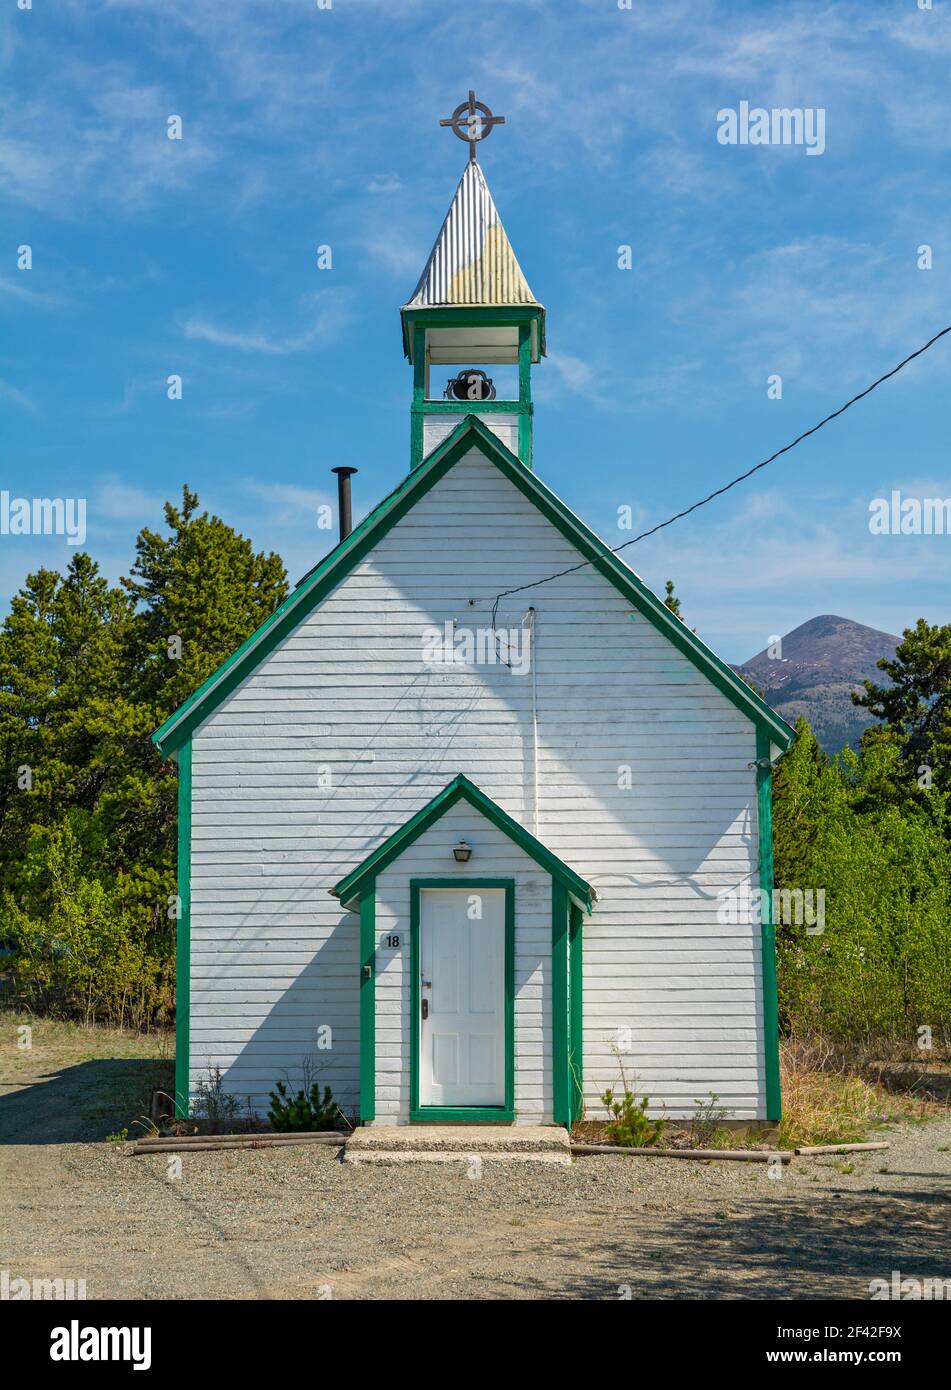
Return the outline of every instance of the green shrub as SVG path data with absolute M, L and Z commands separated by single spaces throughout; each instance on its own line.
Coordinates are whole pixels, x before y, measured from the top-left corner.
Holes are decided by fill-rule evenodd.
M 651 1120 L 646 1113 L 650 1102 L 646 1096 L 637 1102 L 633 1089 L 629 1086 L 619 1050 L 613 1049 L 618 1062 L 623 1097 L 619 1100 L 611 1088 L 605 1089 L 601 1098 L 610 1118 L 606 1128 L 607 1135 L 611 1142 L 623 1147 L 644 1147 L 656 1144 L 662 1135 L 666 1124 L 665 1119 Z
M 284 1082 L 279 1081 L 270 1095 L 269 1117 L 272 1128 L 277 1132 L 303 1132 L 329 1130 L 335 1128 L 340 1111 L 333 1099 L 330 1086 L 325 1086 L 322 1099 L 319 1085 L 315 1082 L 306 1090 L 302 1088 L 293 1097 Z
M 664 1119 L 650 1120 L 646 1113 L 650 1100 L 645 1096 L 638 1102 L 631 1090 L 626 1089 L 621 1100 L 616 1098 L 610 1087 L 602 1094 L 602 1101 L 613 1118 L 605 1128 L 610 1141 L 622 1147 L 644 1147 L 656 1144 L 663 1132 L 666 1123 Z

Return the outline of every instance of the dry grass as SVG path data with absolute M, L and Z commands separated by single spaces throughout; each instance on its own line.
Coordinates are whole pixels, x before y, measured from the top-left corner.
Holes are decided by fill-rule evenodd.
M 898 1120 L 920 1122 L 947 1112 L 946 1106 L 910 1093 L 896 1094 L 859 1074 L 860 1060 L 849 1060 L 832 1044 L 821 1039 L 785 1039 L 781 1044 L 781 1065 L 783 1116 L 780 1132 L 780 1147 L 787 1148 L 803 1145 L 864 1142 L 884 1125 Z
M 174 1035 L 164 1031 L 142 1033 L 37 1016 L 0 1005 L 0 1084 L 5 1102 L 0 1112 L 0 1140 L 7 1142 L 63 1142 L 100 1139 L 126 1128 L 134 1136 L 147 1131 L 150 1096 L 154 1089 L 172 1090 L 174 1067 Z
M 781 1074 L 783 1117 L 777 1140 L 752 1127 L 744 1134 L 726 1126 L 700 1143 L 688 1122 L 672 1119 L 661 1143 L 673 1147 L 761 1147 L 765 1139 L 783 1149 L 816 1144 L 859 1143 L 871 1139 L 885 1126 L 898 1121 L 917 1123 L 948 1113 L 948 1106 L 917 1090 L 897 1090 L 880 1084 L 870 1059 L 905 1060 L 909 1052 L 908 1045 L 890 1047 L 881 1041 L 872 1048 L 845 1048 L 840 1044 L 815 1036 L 781 1040 Z M 574 1140 L 592 1143 L 610 1142 L 605 1133 L 605 1122 L 587 1115 L 571 1129 Z

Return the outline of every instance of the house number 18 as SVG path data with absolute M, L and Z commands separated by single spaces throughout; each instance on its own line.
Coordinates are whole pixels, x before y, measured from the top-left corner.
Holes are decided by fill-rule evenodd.
M 386 947 L 394 949 L 399 948 L 400 944 L 400 935 L 388 935 L 385 939 Z

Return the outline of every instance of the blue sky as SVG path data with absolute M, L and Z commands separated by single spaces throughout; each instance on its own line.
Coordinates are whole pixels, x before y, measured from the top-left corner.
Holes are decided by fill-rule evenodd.
M 472 88 L 508 121 L 482 147 L 482 165 L 529 284 L 548 309 L 549 357 L 535 370 L 537 471 L 610 544 L 621 542 L 616 509 L 631 505 L 638 529 L 655 523 L 771 453 L 951 321 L 949 210 L 951 7 L 947 0 L 819 4 L 617 0 L 483 0 L 477 7 L 415 0 L 179 0 L 36 0 L 24 11 L 10 1 L 0 23 L 0 138 L 1 486 L 14 494 L 88 498 L 88 548 L 113 580 L 130 567 L 137 529 L 161 524 L 161 504 L 187 480 L 208 507 L 285 560 L 295 581 L 333 538 L 315 527 L 316 506 L 333 498 L 331 466 L 353 464 L 357 512 L 379 499 L 408 471 L 410 372 L 401 355 L 398 307 L 410 295 L 463 167 L 465 147 L 437 124 Z M 689 621 L 728 660 L 743 660 L 805 619 L 831 611 L 896 633 L 919 617 L 948 621 L 951 536 L 870 536 L 868 502 L 880 495 L 951 496 L 947 457 L 951 337 L 845 417 L 726 498 L 625 554 L 653 588 L 674 577 Z M 826 152 L 810 157 L 803 147 L 718 144 L 717 111 L 740 104 L 824 109 Z M 71 549 L 59 538 L 0 537 L 0 592 L 4 602 L 39 564 L 64 567 Z M 317 245 L 333 246 L 333 270 L 316 269 Z M 183 400 L 166 399 L 166 377 L 183 376 Z M 767 377 L 782 374 L 783 399 L 767 400 Z M 617 269 L 618 245 L 632 245 L 633 270 Z M 168 116 L 182 116 L 183 140 L 167 140 Z M 32 247 L 33 269 L 18 270 L 16 247 Z M 933 269 L 918 269 L 919 245 L 933 246 Z

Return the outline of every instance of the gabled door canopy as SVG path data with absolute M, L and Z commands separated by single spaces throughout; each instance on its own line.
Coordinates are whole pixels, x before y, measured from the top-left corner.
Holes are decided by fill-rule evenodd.
M 329 891 L 347 908 L 355 907 L 370 888 L 377 875 L 460 800 L 464 800 L 507 836 L 554 879 L 563 885 L 570 899 L 589 912 L 597 897 L 595 890 L 540 841 L 516 821 L 463 774 L 459 775 Z M 466 880 L 460 876 L 460 885 Z

